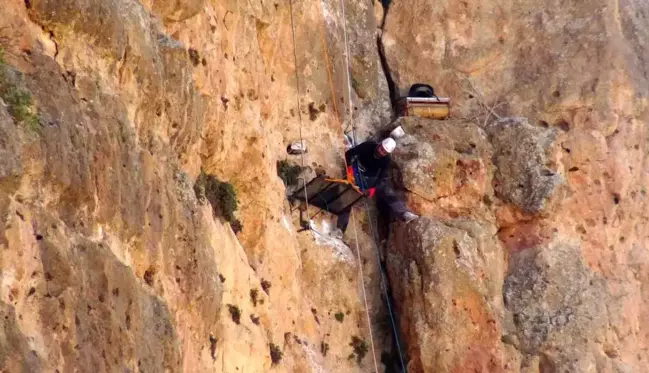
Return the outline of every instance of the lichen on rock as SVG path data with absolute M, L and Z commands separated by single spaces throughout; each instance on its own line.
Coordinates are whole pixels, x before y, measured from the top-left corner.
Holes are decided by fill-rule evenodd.
M 556 131 L 540 127 L 531 126 L 526 118 L 506 118 L 493 122 L 488 126 L 487 131 L 494 150 L 493 162 L 496 169 L 495 176 L 495 192 L 501 198 L 517 206 L 526 213 L 539 213 L 545 206 L 547 201 L 554 193 L 562 180 L 556 169 L 554 170 L 547 165 L 551 162 L 550 150 L 556 137 Z

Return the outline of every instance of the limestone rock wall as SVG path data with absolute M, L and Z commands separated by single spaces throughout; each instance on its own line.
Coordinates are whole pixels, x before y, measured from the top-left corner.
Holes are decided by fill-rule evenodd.
M 6 0 L 0 18 L 0 316 L 0 370 L 10 372 L 126 371 L 135 372 L 361 372 L 378 371 L 399 371 L 377 260 L 385 267 L 408 372 L 645 372 L 647 364 L 647 225 L 648 67 L 649 9 L 644 1 L 557 2 L 389 0 L 345 0 L 344 15 L 341 1 L 83 0 Z M 286 154 L 286 144 L 304 137 L 309 150 L 304 157 L 305 174 L 339 174 L 343 165 L 342 132 L 354 129 L 358 141 L 376 134 L 392 120 L 390 96 L 402 95 L 415 82 L 427 82 L 452 100 L 452 120 L 398 119 L 406 132 L 395 153 L 392 180 L 409 207 L 423 217 L 407 225 L 392 221 L 379 206 L 358 204 L 344 242 L 326 236 L 334 222 L 325 214 L 314 219 L 317 232 L 299 231 L 298 211 L 286 201 L 286 190 L 276 171 L 277 160 L 303 161 Z M 193 184 L 202 170 L 234 185 L 239 203 L 240 232 L 212 214 L 211 207 L 196 197 Z
M 642 2 L 562 2 L 490 1 L 441 2 L 392 0 L 387 11 L 381 40 L 392 79 L 401 94 L 414 82 L 430 82 L 440 96 L 451 96 L 453 120 L 443 122 L 408 120 L 400 122 L 410 132 L 397 152 L 401 181 L 412 207 L 424 215 L 421 222 L 404 227 L 395 224 L 388 254 L 391 280 L 401 315 L 401 325 L 408 336 L 409 372 L 501 372 L 642 372 L 647 365 L 647 293 L 643 281 L 647 269 L 647 138 L 647 37 L 649 8 Z M 496 238 L 475 246 L 461 245 L 463 235 L 476 240 L 474 231 L 456 225 L 467 220 Z M 466 260 L 475 256 L 488 268 L 500 268 L 503 272 L 467 269 Z M 482 254 L 485 246 L 490 247 L 491 257 Z M 485 282 L 497 287 L 488 292 Z M 429 350 L 430 345 L 450 347 Z
M 296 86 L 289 2 L 254 2 L 98 0 L 26 1 L 11 0 L 4 3 L 0 26 L 2 104 L 0 108 L 0 299 L 3 324 L 0 334 L 0 370 L 10 372 L 98 371 L 167 372 L 357 372 L 374 370 L 369 353 L 357 360 L 351 343 L 354 335 L 369 344 L 369 332 L 361 296 L 356 255 L 340 241 L 324 240 L 310 231 L 298 233 L 298 212 L 290 210 L 275 163 L 287 157 L 286 144 L 299 138 L 299 116 L 309 149 L 305 166 L 337 174 L 342 164 L 342 130 L 349 121 L 342 10 L 339 2 L 294 2 L 299 93 Z M 347 1 L 346 12 L 354 86 L 351 94 L 361 136 L 373 132 L 375 116 L 389 122 L 391 113 L 385 80 L 378 61 L 374 7 L 366 1 Z M 231 183 L 236 191 L 243 230 L 237 234 L 222 220 L 213 218 L 210 206 L 196 198 L 193 185 L 201 169 Z M 366 271 L 373 321 L 382 303 L 370 277 L 377 266 L 367 238 L 360 251 Z M 384 325 L 374 320 L 376 355 L 391 348 Z M 33 107 L 37 122 L 17 119 L 16 105 Z M 27 92 L 33 104 L 15 101 L 17 92 Z M 271 360 L 271 344 L 282 353 L 281 360 Z

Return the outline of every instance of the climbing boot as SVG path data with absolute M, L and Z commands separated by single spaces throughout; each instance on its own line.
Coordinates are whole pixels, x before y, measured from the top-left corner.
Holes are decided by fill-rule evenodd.
M 417 219 L 419 216 L 411 212 L 407 211 L 401 215 L 401 219 L 403 222 L 408 223 L 413 220 Z

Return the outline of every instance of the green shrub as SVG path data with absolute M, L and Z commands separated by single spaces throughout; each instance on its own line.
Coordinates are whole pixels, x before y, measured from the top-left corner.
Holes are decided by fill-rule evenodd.
M 27 91 L 19 88 L 13 83 L 6 80 L 6 67 L 4 59 L 4 52 L 0 47 L 0 97 L 7 106 L 9 114 L 11 115 L 16 123 L 24 126 L 28 129 L 34 132 L 39 132 L 40 130 L 38 118 L 31 94 Z
M 8 110 L 11 116 L 19 123 L 25 126 L 32 131 L 37 131 L 39 125 L 37 116 L 33 112 L 33 101 L 30 93 L 15 87 L 11 86 L 2 90 L 2 97 L 8 107 Z
M 250 317 L 250 318 L 253 323 L 253 324 L 258 325 L 259 325 L 260 321 L 260 318 L 256 316 L 251 314 Z
M 261 286 L 264 291 L 268 296 L 269 294 L 269 289 L 271 288 L 271 284 L 270 281 L 263 279 L 262 278 L 261 285 Z
M 193 66 L 197 66 L 200 62 L 200 56 L 198 51 L 192 48 L 189 48 L 188 52 L 189 58 L 193 65 Z
M 214 216 L 222 218 L 228 222 L 234 224 L 236 228 L 241 229 L 241 223 L 233 216 L 238 207 L 238 201 L 236 197 L 236 193 L 232 184 L 218 180 L 214 175 L 209 175 L 202 171 L 194 186 L 194 190 L 198 199 L 201 200 L 207 199 L 210 203 L 213 210 Z
M 276 163 L 278 177 L 279 176 L 286 186 L 292 186 L 298 184 L 298 178 L 303 169 L 301 166 L 295 165 L 286 160 L 281 160 Z
M 258 300 L 258 290 L 256 289 L 251 289 L 250 292 L 250 297 L 253 304 L 256 307 Z
M 235 305 L 227 304 L 228 308 L 233 321 L 234 322 L 237 324 L 240 324 L 241 313 L 240 309 L 236 306 Z
M 344 315 L 345 316 L 342 312 L 337 312 L 334 316 L 337 321 L 342 323 L 344 319 Z
M 357 361 L 359 364 L 366 355 L 369 349 L 368 346 L 367 342 L 363 340 L 356 336 L 352 336 L 352 341 L 349 345 L 353 347 L 353 353 L 351 356 L 355 355 Z
M 322 342 L 321 345 L 321 352 L 323 356 L 327 356 L 327 354 L 329 350 L 329 344 L 325 342 Z
M 270 349 L 270 353 L 272 364 L 272 365 L 276 365 L 281 361 L 283 354 L 279 347 L 273 343 L 270 343 L 269 347 Z
M 234 233 L 237 234 L 243 230 L 243 226 L 239 219 L 237 219 L 235 218 L 231 223 L 230 221 L 230 225 Z

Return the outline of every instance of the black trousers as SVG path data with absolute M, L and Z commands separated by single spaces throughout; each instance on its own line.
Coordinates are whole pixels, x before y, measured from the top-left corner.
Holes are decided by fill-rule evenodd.
M 389 182 L 385 181 L 376 186 L 376 197 L 382 200 L 389 206 L 391 213 L 399 218 L 408 210 L 404 202 L 399 199 Z M 351 212 L 351 207 L 340 214 L 337 219 L 337 228 L 341 229 L 342 232 L 345 232 L 348 225 Z

